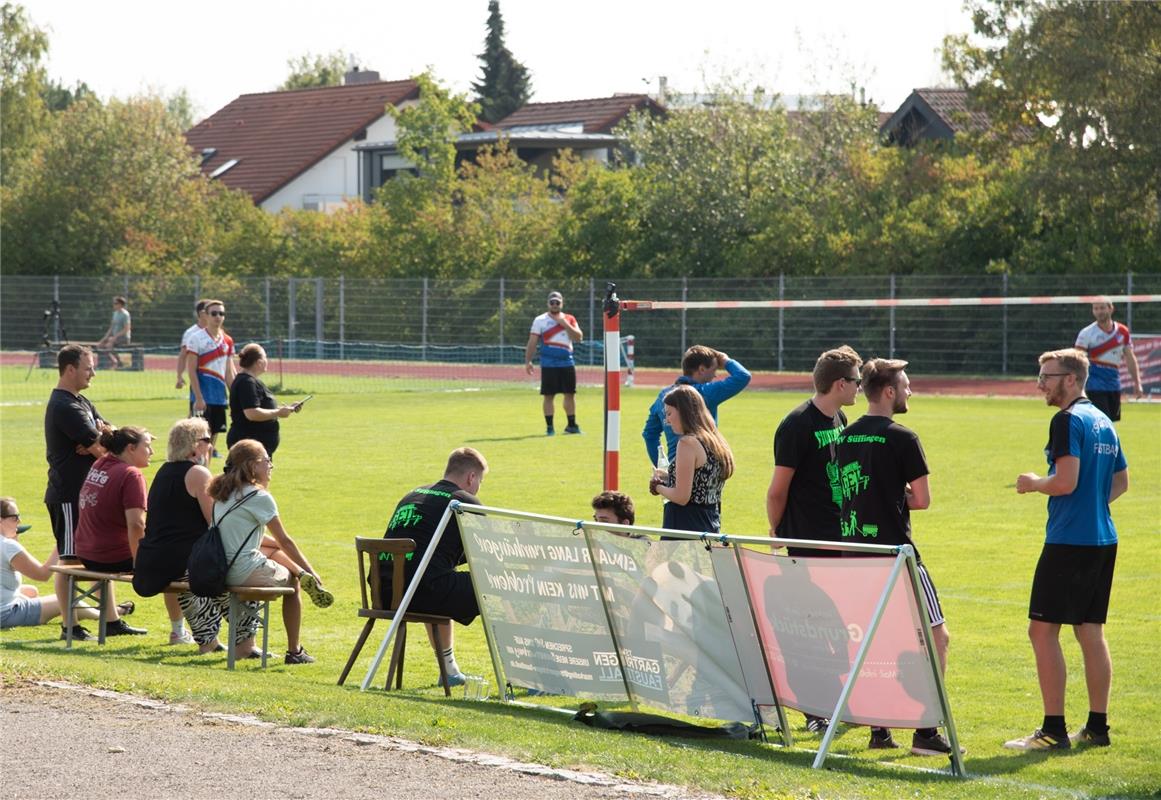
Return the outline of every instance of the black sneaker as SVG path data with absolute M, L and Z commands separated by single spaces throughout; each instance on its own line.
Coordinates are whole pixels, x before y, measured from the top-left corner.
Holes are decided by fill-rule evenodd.
M 806 715 L 806 731 L 813 733 L 825 733 L 830 724 L 830 720 L 826 718 L 810 715 Z
M 1060 749 L 1065 750 L 1070 749 L 1071 745 L 1070 739 L 1067 735 L 1059 736 L 1037 729 L 1031 735 L 1010 740 L 1004 743 L 1003 748 L 1024 751 L 1051 750 Z
M 570 425 L 565 427 L 564 432 L 566 434 L 582 434 L 581 430 L 578 425 Z
M 917 730 L 913 735 L 911 749 L 911 754 L 925 756 L 935 756 L 948 755 L 952 753 L 951 745 L 945 737 L 937 732 L 932 735 L 925 734 Z M 960 750 L 961 755 L 965 754 L 966 750 L 961 745 Z
M 890 730 L 886 729 L 872 729 L 869 742 L 868 749 L 898 749 L 899 745 L 894 740 Z
M 80 625 L 74 625 L 72 629 L 72 637 L 73 641 L 96 641 L 98 637 Z M 60 641 L 66 641 L 68 637 L 68 630 L 63 626 L 61 626 Z
M 284 659 L 284 663 L 289 665 L 314 663 L 315 659 L 306 652 L 304 648 L 300 645 L 297 652 L 286 652 Z
M 134 635 L 144 635 L 148 633 L 147 629 L 129 626 L 123 619 L 119 619 L 106 624 L 105 636 Z
M 1085 727 L 1083 727 L 1069 736 L 1070 744 L 1074 746 L 1093 746 L 1108 747 L 1111 743 L 1107 729 L 1105 733 L 1096 733 Z
M 555 435 L 555 431 L 553 427 L 547 427 L 546 430 L 546 436 L 553 436 Z

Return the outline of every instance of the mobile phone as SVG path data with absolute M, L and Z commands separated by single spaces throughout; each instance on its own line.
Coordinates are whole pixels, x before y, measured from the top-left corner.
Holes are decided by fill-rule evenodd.
M 301 408 L 305 403 L 313 397 L 313 394 L 306 396 L 295 404 L 295 409 L 297 410 Z

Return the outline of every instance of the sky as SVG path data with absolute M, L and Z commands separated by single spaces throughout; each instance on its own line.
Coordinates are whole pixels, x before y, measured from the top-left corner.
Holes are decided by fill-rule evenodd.
M 941 71 L 938 50 L 945 35 L 970 32 L 970 20 L 959 0 L 896 0 L 890 4 L 865 0 L 667 0 L 589 0 L 579 4 L 548 0 L 500 0 L 508 48 L 531 72 L 534 102 L 609 96 L 614 93 L 657 93 L 659 76 L 666 77 L 670 91 L 696 92 L 725 78 L 786 95 L 849 92 L 852 79 L 884 110 L 895 110 L 913 88 L 948 84 Z M 184 88 L 192 98 L 196 120 L 209 115 L 241 94 L 275 90 L 288 74 L 288 59 L 343 50 L 386 80 L 405 79 L 429 67 L 446 86 L 466 94 L 479 76 L 488 0 L 329 0 L 240 0 L 179 3 L 166 0 L 22 0 L 34 24 L 49 34 L 48 76 L 69 86 L 82 80 L 103 99 L 155 92 L 169 95 Z

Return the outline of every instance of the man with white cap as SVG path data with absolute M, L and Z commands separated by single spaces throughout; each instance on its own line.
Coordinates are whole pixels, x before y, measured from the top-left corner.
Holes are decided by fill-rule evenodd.
M 540 393 L 543 397 L 543 409 L 546 425 L 546 435 L 555 436 L 554 421 L 554 403 L 556 394 L 564 394 L 563 407 L 569 421 L 564 431 L 567 435 L 582 433 L 575 419 L 576 374 L 573 353 L 573 343 L 583 341 L 583 333 L 575 317 L 562 311 L 564 297 L 556 290 L 547 295 L 548 311 L 539 315 L 533 320 L 525 353 L 525 366 L 527 374 L 532 374 L 534 367 L 532 359 L 538 344 L 540 345 L 541 383 Z

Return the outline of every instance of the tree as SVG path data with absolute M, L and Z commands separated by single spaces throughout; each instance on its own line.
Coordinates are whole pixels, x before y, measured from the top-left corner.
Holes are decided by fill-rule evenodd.
M 77 81 L 72 89 L 68 88 L 60 81 L 54 80 L 43 87 L 41 94 L 46 107 L 49 111 L 56 112 L 65 110 L 75 103 L 85 99 L 96 100 L 96 95 L 88 85 L 82 81 Z
M 0 185 L 8 185 L 12 166 L 28 153 L 43 130 L 48 114 L 43 95 L 47 82 L 46 73 L 42 61 L 48 49 L 48 38 L 43 31 L 33 26 L 22 6 L 6 2 L 0 8 L 0 67 L 2 79 L 0 90 Z
M 355 57 L 342 50 L 338 50 L 326 55 L 313 55 L 309 53 L 287 61 L 290 73 L 284 82 L 279 86 L 279 90 L 288 90 L 341 85 L 349 64 L 357 63 Z
M 515 58 L 504 42 L 504 24 L 499 5 L 499 0 L 489 0 L 489 13 L 484 52 L 477 56 L 482 63 L 482 75 L 480 80 L 471 87 L 477 94 L 481 109 L 480 118 L 493 124 L 526 104 L 531 94 L 530 76 L 526 67 Z

